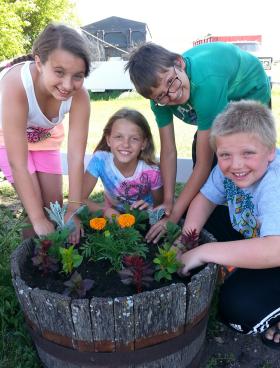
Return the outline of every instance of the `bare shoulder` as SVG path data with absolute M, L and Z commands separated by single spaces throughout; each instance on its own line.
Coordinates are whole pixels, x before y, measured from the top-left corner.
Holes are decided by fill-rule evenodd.
M 88 91 L 87 91 L 85 87 L 83 87 L 77 91 L 73 97 L 73 103 L 77 104 L 77 103 L 81 104 L 80 103 L 86 104 L 88 105 L 90 100 Z
M 26 93 L 25 92 L 21 78 L 21 69 L 22 65 L 19 65 L 14 67 L 6 73 L 3 77 L 0 82 L 0 90 L 2 97 L 5 100 L 9 101 L 9 103 L 12 103 L 12 101 L 19 101 L 25 103 L 27 103 Z

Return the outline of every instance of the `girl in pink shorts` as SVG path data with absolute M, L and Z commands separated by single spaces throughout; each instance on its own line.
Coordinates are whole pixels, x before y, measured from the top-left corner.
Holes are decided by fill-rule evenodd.
M 69 114 L 68 150 L 69 197 L 65 221 L 67 221 L 81 204 L 82 200 L 82 185 L 84 170 L 84 157 L 87 139 L 90 110 L 90 103 L 87 90 L 83 86 L 84 78 L 89 75 L 91 59 L 87 40 L 75 30 L 62 24 L 49 24 L 34 42 L 32 54 L 14 60 L 1 70 L 0 75 L 0 167 L 9 182 L 13 184 L 26 211 L 29 220 L 33 226 L 32 232 L 26 235 L 45 235 L 54 231 L 54 227 L 46 215 L 43 207 L 49 207 L 50 202 L 58 201 L 62 204 L 62 181 L 60 155 L 60 148 L 63 137 L 63 128 L 62 124 L 65 114 Z M 80 235 L 80 226 L 71 236 L 69 240 L 73 243 L 78 243 Z
M 28 170 L 31 175 L 36 172 L 39 176 L 41 172 L 42 173 L 54 174 L 61 175 L 62 173 L 62 168 L 60 156 L 60 151 L 56 150 L 43 150 L 41 151 L 28 151 Z M 13 175 L 12 174 L 12 170 L 8 161 L 7 151 L 6 148 L 0 148 L 0 167 L 6 179 L 12 184 L 14 183 Z

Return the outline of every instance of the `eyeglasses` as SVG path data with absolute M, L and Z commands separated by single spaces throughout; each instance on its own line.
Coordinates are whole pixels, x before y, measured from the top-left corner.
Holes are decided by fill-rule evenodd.
M 178 76 L 176 71 L 175 66 L 173 66 L 175 74 L 175 78 L 171 81 L 167 90 L 166 93 L 163 94 L 154 99 L 154 101 L 156 106 L 163 106 L 167 105 L 170 100 L 170 94 L 176 93 L 181 87 L 182 86 L 182 82 Z

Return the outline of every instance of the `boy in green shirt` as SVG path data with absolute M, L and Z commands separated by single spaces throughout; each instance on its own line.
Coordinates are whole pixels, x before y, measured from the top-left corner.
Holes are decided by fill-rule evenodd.
M 151 228 L 147 235 L 147 240 L 157 242 L 164 231 L 166 221 L 178 222 L 188 207 L 191 201 L 198 192 L 208 177 L 213 163 L 214 155 L 209 143 L 209 135 L 211 126 L 216 115 L 222 111 L 231 100 L 236 101 L 242 99 L 253 99 L 269 105 L 271 94 L 269 80 L 259 60 L 254 56 L 231 44 L 217 42 L 200 45 L 190 49 L 181 56 L 152 43 L 148 43 L 141 46 L 132 53 L 126 66 L 137 91 L 143 96 L 151 100 L 151 108 L 154 113 L 159 129 L 161 144 L 160 164 L 164 187 L 164 204 L 166 216 Z M 198 129 L 193 144 L 193 156 L 194 166 L 193 171 L 182 192 L 173 206 L 175 180 L 176 176 L 176 160 L 177 156 L 173 122 L 174 115 L 188 124 L 197 125 Z M 211 230 L 217 239 L 226 240 L 224 234 Z

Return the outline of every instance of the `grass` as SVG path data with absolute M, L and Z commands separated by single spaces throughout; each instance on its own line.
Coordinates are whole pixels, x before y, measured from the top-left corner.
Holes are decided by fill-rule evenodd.
M 155 143 L 157 156 L 159 156 L 160 148 L 160 143 L 158 129 L 152 112 L 149 106 L 149 101 L 134 92 L 129 93 L 124 93 L 117 98 L 109 101 L 105 100 L 97 100 L 91 101 L 91 114 L 89 135 L 87 147 L 87 152 L 91 153 L 94 149 L 102 135 L 103 129 L 108 120 L 115 112 L 121 108 L 126 107 L 135 109 L 141 112 L 149 122 Z M 189 125 L 176 118 L 175 128 L 178 151 L 178 156 L 183 157 L 191 157 L 191 145 L 194 134 L 196 130 L 194 126 Z M 67 151 L 66 139 L 63 144 L 62 151 Z M 65 131 L 67 132 L 68 123 L 65 123 Z
M 87 152 L 91 153 L 96 146 L 102 135 L 103 129 L 110 116 L 119 109 L 123 107 L 133 108 L 141 112 L 149 122 L 154 139 L 157 157 L 159 156 L 160 148 L 160 142 L 158 128 L 152 112 L 149 106 L 149 100 L 145 99 L 133 91 L 129 93 L 124 93 L 115 99 L 108 101 L 108 95 L 104 96 L 104 100 L 99 99 L 91 101 L 91 113 L 89 135 L 87 147 Z M 186 124 L 177 118 L 174 118 L 174 124 L 178 157 L 191 158 L 191 146 L 196 127 Z M 278 146 L 280 146 L 280 85 L 273 86 L 272 101 L 272 110 L 276 118 L 278 134 Z M 64 140 L 62 150 L 67 151 L 66 139 Z M 65 121 L 66 134 L 68 125 Z
M 30 338 L 25 328 L 24 319 L 14 292 L 13 286 L 11 281 L 9 257 L 11 253 L 20 242 L 20 232 L 23 225 L 24 218 L 22 213 L 13 212 L 0 205 L 0 245 L 1 249 L 0 268 L 0 368 L 37 368 L 41 367 Z
M 23 214 L 8 209 L 2 205 L 0 200 L 0 251 L 1 255 L 0 260 L 0 368 L 41 368 L 41 365 L 28 334 L 24 326 L 24 319 L 15 295 L 11 280 L 9 257 L 14 248 L 20 244 L 20 231 L 23 225 Z M 117 110 L 124 106 L 134 108 L 142 112 L 149 121 L 154 137 L 156 147 L 157 155 L 159 155 L 159 138 L 157 126 L 152 113 L 149 107 L 149 102 L 133 92 L 129 94 L 121 95 L 115 99 L 111 100 L 96 100 L 91 102 L 92 111 L 90 125 L 90 133 L 87 148 L 87 152 L 92 152 L 95 146 L 101 137 L 103 128 L 110 116 Z M 176 133 L 176 139 L 178 152 L 178 156 L 183 157 L 191 157 L 191 144 L 195 128 L 184 123 L 177 119 L 174 124 Z M 277 125 L 278 135 L 280 138 L 280 86 L 273 86 L 273 111 L 277 120 Z M 0 176 L 0 197 L 13 202 L 17 198 L 13 189 L 8 184 L 1 182 Z M 229 353 L 227 356 L 217 356 L 210 359 L 207 367 L 220 367 L 224 364 L 232 361 L 232 357 Z M 214 318 L 211 318 L 209 328 L 215 333 L 215 323 Z M 95 195 L 99 199 L 102 195 L 98 186 Z M 177 193 L 181 190 L 182 186 L 178 186 Z M 66 142 L 63 147 L 66 151 Z M 264 365 L 264 367 L 269 367 L 269 365 Z M 278 146 L 280 141 L 278 138 Z
M 218 354 L 210 358 L 205 368 L 220 368 L 229 367 L 229 365 L 235 362 L 235 358 L 233 354 L 231 353 L 227 353 L 229 354 Z

